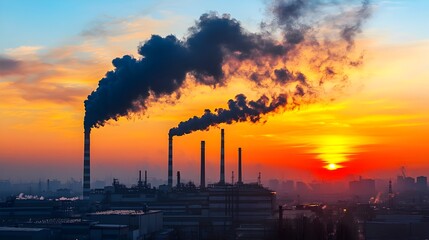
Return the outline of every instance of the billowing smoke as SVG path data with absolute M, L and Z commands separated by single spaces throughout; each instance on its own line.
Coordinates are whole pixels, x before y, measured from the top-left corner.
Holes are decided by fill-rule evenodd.
M 238 21 L 227 15 L 220 16 L 214 13 L 204 14 L 189 30 L 188 36 L 181 40 L 172 35 L 164 37 L 154 35 L 138 48 L 138 52 L 142 57 L 136 58 L 128 55 L 112 60 L 114 70 L 107 72 L 104 78 L 99 81 L 98 88 L 90 94 L 85 102 L 85 112 L 84 126 L 86 130 L 104 125 L 106 121 L 146 110 L 150 102 L 166 97 L 174 97 L 179 98 L 186 79 L 193 79 L 197 85 L 223 86 L 236 77 L 248 79 L 260 88 L 277 86 L 278 94 L 264 95 L 256 101 L 250 101 L 242 94 L 238 94 L 235 99 L 228 102 L 228 109 L 218 109 L 213 112 L 207 110 L 201 118 L 195 117 L 170 130 L 170 135 L 181 135 L 197 130 L 201 130 L 224 122 L 229 123 L 243 121 L 258 122 L 261 116 L 293 103 L 296 96 L 302 97 L 315 91 L 314 85 L 320 85 L 331 79 L 346 79 L 343 69 L 347 66 L 356 66 L 361 62 L 350 57 L 348 52 L 352 51 L 355 37 L 361 30 L 362 21 L 369 16 L 368 2 L 364 2 L 358 7 L 344 7 L 335 2 L 313 1 L 308 0 L 282 1 L 272 1 L 270 8 L 272 16 L 270 21 L 261 24 L 261 32 L 251 33 L 245 30 Z M 315 73 L 310 78 L 303 69 L 303 65 Z
M 205 110 L 203 115 L 199 117 L 195 116 L 183 122 L 179 123 L 177 127 L 170 129 L 169 134 L 171 136 L 179 136 L 199 130 L 208 130 L 210 126 L 215 126 L 222 123 L 231 124 L 235 122 L 244 122 L 249 121 L 255 123 L 260 121 L 262 116 L 272 112 L 274 112 L 288 105 L 289 100 L 287 95 L 283 94 L 270 98 L 265 95 L 261 96 L 257 101 L 249 101 L 244 94 L 239 94 L 235 96 L 235 99 L 228 100 L 228 109 L 218 108 L 213 112 L 208 109 Z M 301 96 L 305 93 L 300 89 L 297 89 L 296 95 Z
M 222 67 L 228 57 L 233 57 L 239 59 L 250 59 L 259 54 L 280 55 L 285 53 L 283 46 L 277 44 L 271 39 L 266 39 L 261 35 L 247 33 L 240 25 L 239 22 L 226 15 L 219 17 L 214 14 L 203 14 L 196 25 L 190 29 L 190 35 L 185 41 L 181 41 L 171 34 L 165 38 L 154 35 L 140 47 L 138 52 L 143 58 L 136 59 L 128 55 L 112 60 L 115 70 L 107 72 L 105 77 L 99 81 L 98 88 L 90 94 L 85 102 L 86 113 L 84 123 L 86 129 L 93 127 L 103 126 L 108 119 L 116 119 L 121 116 L 125 116 L 132 112 L 146 110 L 148 98 L 152 96 L 158 98 L 171 95 L 181 90 L 187 74 L 193 75 L 198 83 L 210 85 L 223 85 L 225 78 Z

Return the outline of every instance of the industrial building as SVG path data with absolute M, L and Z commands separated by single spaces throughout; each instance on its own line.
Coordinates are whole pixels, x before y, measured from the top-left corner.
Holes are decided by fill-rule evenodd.
M 129 239 L 148 239 L 155 233 L 161 231 L 163 228 L 163 217 L 161 211 L 146 211 L 120 210 L 113 210 L 109 211 L 103 211 L 92 213 L 86 215 L 87 220 L 100 223 L 93 226 L 91 232 L 91 240 L 97 235 L 97 239 L 106 239 L 104 235 L 110 235 L 109 231 L 121 232 L 121 235 L 125 235 Z
M 371 179 L 364 179 L 360 176 L 358 181 L 350 181 L 349 183 L 349 187 L 350 193 L 361 198 L 364 202 L 365 201 L 376 194 L 375 184 L 375 180 Z
M 177 182 L 173 187 L 173 138 L 169 135 L 168 153 L 168 184 L 156 189 L 151 187 L 147 180 L 147 171 L 143 182 L 139 171 L 139 180 L 137 184 L 129 188 L 114 179 L 112 185 L 101 189 L 93 189 L 88 200 L 93 204 L 98 204 L 102 209 L 117 210 L 153 210 L 162 211 L 164 228 L 179 230 L 181 235 L 189 239 L 202 239 L 212 236 L 222 237 L 233 234 L 236 228 L 243 224 L 259 224 L 264 227 L 265 222 L 267 227 L 273 220 L 276 197 L 275 192 L 263 187 L 261 183 L 243 183 L 242 176 L 242 149 L 238 148 L 238 181 L 234 184 L 225 183 L 225 179 L 224 130 L 221 129 L 220 179 L 218 183 L 205 186 L 205 141 L 201 141 L 201 162 L 200 183 L 199 187 L 192 183 L 185 184 L 181 182 L 180 172 L 177 172 Z

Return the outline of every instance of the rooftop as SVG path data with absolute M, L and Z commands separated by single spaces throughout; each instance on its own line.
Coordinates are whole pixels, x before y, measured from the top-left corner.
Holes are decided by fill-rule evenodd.
M 156 211 L 150 210 L 152 211 L 133 210 L 109 210 L 105 211 L 101 211 L 87 214 L 90 215 L 141 215 L 155 213 L 160 211 Z
M 82 220 L 77 218 L 49 218 L 51 219 L 46 219 L 31 221 L 31 220 L 27 223 L 40 224 L 56 224 L 69 223 L 73 223 L 82 222 Z
M 112 229 L 124 228 L 128 228 L 128 225 L 112 224 L 97 224 L 92 227 L 94 228 L 99 228 L 110 229 L 114 228 Z
M 42 231 L 47 229 L 44 228 L 27 228 L 11 227 L 0 227 L 0 232 L 37 232 Z

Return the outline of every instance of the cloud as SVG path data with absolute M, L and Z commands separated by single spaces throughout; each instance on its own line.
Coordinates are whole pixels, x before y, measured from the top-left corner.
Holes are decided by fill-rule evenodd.
M 99 18 L 88 24 L 86 28 L 81 31 L 80 36 L 81 37 L 86 40 L 99 40 L 104 42 L 107 44 L 121 43 L 123 44 L 129 41 L 134 41 L 132 47 L 135 47 L 135 44 L 140 42 L 154 34 L 166 35 L 172 32 L 177 32 L 177 27 L 182 22 L 186 22 L 185 17 L 173 15 L 170 13 L 165 13 L 159 18 L 155 19 L 146 15 L 135 17 L 137 16 L 125 17 L 118 17 L 104 16 Z
M 16 71 L 21 67 L 21 65 L 20 61 L 6 57 L 0 56 L 0 76 L 5 76 L 11 74 L 12 74 Z
M 71 64 L 67 67 L 54 61 L 61 61 L 61 59 L 38 59 L 18 60 L 8 56 L 6 57 L 0 56 L 0 75 L 2 78 L 2 91 L 5 96 L 13 97 L 19 97 L 29 102 L 40 101 L 45 101 L 58 104 L 71 103 L 78 104 L 89 90 L 89 87 L 81 84 L 70 85 L 65 79 L 70 77 L 66 75 L 70 68 L 77 67 L 81 64 Z M 8 101 L 8 99 L 4 99 L 4 101 Z M 49 60 L 53 63 L 48 63 Z
M 16 77 L 20 77 L 33 75 L 34 77 L 38 73 L 45 72 L 49 71 L 50 64 L 44 63 L 38 60 L 31 60 L 33 59 L 25 60 L 21 60 L 8 56 L 0 56 L 0 76 L 3 76 L 2 80 L 3 82 L 12 81 L 8 77 L 12 77 L 12 79 L 16 79 Z M 33 77 L 27 80 L 33 80 L 38 79 Z
M 81 31 L 80 35 L 86 38 L 97 38 L 120 34 L 121 32 L 122 27 L 120 27 L 124 24 L 125 20 L 125 19 L 116 18 L 112 18 L 107 16 L 105 16 L 90 23 L 89 23 L 87 27 Z
M 38 51 L 44 48 L 43 46 L 27 46 L 23 45 L 25 46 L 21 46 L 14 48 L 9 48 L 5 50 L 6 55 L 10 56 L 17 59 L 26 59 L 34 57 L 37 57 Z
M 58 103 L 62 104 L 65 103 L 76 103 L 80 101 L 82 97 L 88 92 L 88 88 L 80 86 L 70 86 L 58 83 L 49 83 L 41 82 L 37 84 L 30 84 L 23 82 L 15 82 L 11 84 L 11 88 L 12 87 L 20 90 L 21 95 L 24 100 L 31 101 L 40 100 Z

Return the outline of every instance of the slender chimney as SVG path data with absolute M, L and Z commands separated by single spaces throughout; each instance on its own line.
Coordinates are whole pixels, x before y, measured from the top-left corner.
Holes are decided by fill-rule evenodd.
M 83 199 L 85 200 L 89 200 L 90 192 L 90 128 L 89 130 L 85 130 L 84 135 L 84 163 L 83 182 Z
M 181 171 L 177 171 L 177 188 L 179 188 L 181 184 L 180 181 L 181 181 L 180 172 Z
M 144 180 L 145 178 L 144 182 L 144 186 L 147 187 L 147 172 L 145 169 L 145 176 Z
M 173 157 L 172 153 L 173 149 L 173 137 L 171 136 L 169 136 L 169 140 L 168 157 L 168 187 L 172 188 L 173 186 Z
M 205 141 L 201 141 L 201 168 L 200 175 L 201 173 L 200 180 L 200 187 L 201 189 L 205 188 Z
M 238 149 L 238 184 L 242 184 L 243 183 L 242 180 L 242 151 L 241 147 L 239 148 Z
M 141 188 L 143 186 L 142 181 L 141 170 L 139 170 L 139 174 L 138 187 Z
M 225 167 L 224 150 L 224 129 L 221 129 L 221 151 L 220 174 L 220 179 L 219 183 L 221 184 L 225 184 Z

